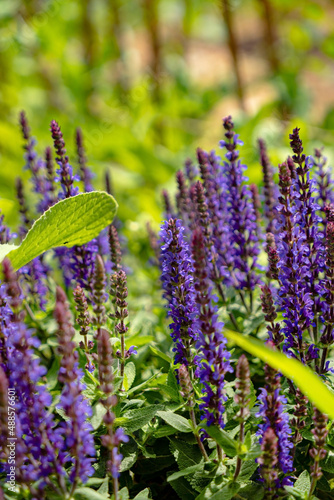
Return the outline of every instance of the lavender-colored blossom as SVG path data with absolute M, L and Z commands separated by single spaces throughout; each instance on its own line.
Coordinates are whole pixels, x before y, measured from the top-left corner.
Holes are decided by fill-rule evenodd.
M 0 212 L 0 244 L 4 244 L 9 243 L 12 239 L 16 237 L 16 234 L 11 232 L 7 225 L 4 222 L 4 215 L 1 213 L 1 209 Z
M 195 183 L 197 196 L 196 199 L 197 210 L 201 215 L 200 222 L 207 240 L 211 241 L 212 245 L 208 257 L 214 267 L 211 278 L 217 283 L 222 280 L 226 286 L 233 284 L 232 274 L 234 261 L 230 246 L 231 237 L 229 223 L 229 215 L 226 200 L 226 192 L 227 188 L 220 160 L 213 151 L 209 154 L 198 148 L 197 154 L 201 176 L 203 183 L 203 191 L 205 195 L 205 204 L 203 198 L 202 189 L 200 183 Z
M 257 259 L 259 252 L 259 229 L 256 222 L 256 217 L 251 200 L 251 196 L 249 190 L 245 184 L 246 178 L 243 174 L 245 167 L 240 161 L 237 146 L 244 144 L 238 138 L 234 131 L 234 125 L 230 116 L 223 119 L 223 124 L 225 131 L 225 140 L 220 141 L 220 146 L 228 151 L 225 155 L 226 161 L 223 162 L 223 169 L 226 182 L 226 189 L 227 207 L 229 215 L 230 238 L 230 251 L 233 257 L 235 272 L 238 281 L 237 288 L 242 290 L 245 289 L 252 291 L 259 282 L 260 278 L 257 273 L 258 268 Z
M 316 203 L 319 205 L 323 221 L 325 220 L 324 214 L 324 210 L 326 206 L 334 202 L 334 197 L 333 184 L 332 173 L 329 167 L 326 168 L 327 160 L 320 149 L 315 149 L 314 152 L 313 161 L 314 171 L 316 183 Z
M 281 195 L 279 196 L 281 224 L 277 251 L 279 258 L 278 264 L 280 287 L 278 295 L 278 303 L 283 312 L 285 326 L 282 330 L 286 339 L 284 346 L 284 351 L 292 353 L 291 349 L 298 351 L 301 360 L 305 362 L 307 357 L 307 347 L 304 341 L 303 334 L 313 322 L 314 315 L 313 308 L 313 302 L 309 285 L 311 274 L 309 258 L 309 250 L 305 242 L 306 236 L 299 224 L 294 224 L 295 202 L 295 192 L 293 188 L 293 180 L 291 176 L 291 171 L 286 162 L 279 166 L 279 183 Z
M 38 156 L 35 150 L 36 140 L 31 137 L 28 122 L 25 114 L 22 110 L 20 114 L 20 123 L 23 137 L 25 141 L 24 148 L 26 152 L 24 156 L 26 162 L 25 169 L 31 171 L 32 177 L 33 191 L 40 196 L 40 200 L 37 205 L 37 212 L 42 213 L 50 207 L 54 202 L 53 188 L 54 177 L 50 168 L 52 161 L 50 157 L 50 149 L 47 147 L 46 154 L 46 161 L 39 157 Z
M 224 324 L 218 321 L 217 308 L 215 304 L 216 299 L 212 294 L 212 290 L 209 284 L 207 269 L 207 262 L 203 234 L 200 228 L 193 232 L 192 241 L 192 253 L 194 264 L 194 275 L 196 296 L 196 300 L 199 311 L 198 326 L 199 331 L 196 346 L 198 353 L 194 361 L 197 366 L 195 374 L 199 379 L 204 387 L 202 391 L 204 395 L 201 399 L 200 409 L 205 411 L 201 418 L 206 420 L 208 425 L 215 424 L 222 428 L 224 427 L 223 415 L 224 411 L 224 403 L 227 399 L 224 389 L 225 382 L 224 379 L 226 373 L 233 371 L 230 362 L 231 353 L 226 350 L 226 345 L 227 341 L 222 332 Z
M 187 367 L 192 361 L 191 347 L 198 338 L 198 332 L 196 318 L 198 310 L 195 301 L 195 294 L 193 274 L 194 269 L 190 256 L 189 247 L 184 238 L 184 229 L 180 220 L 170 219 L 169 222 L 165 221 L 161 227 L 160 235 L 161 253 L 160 257 L 161 271 L 161 279 L 164 292 L 164 297 L 167 301 L 168 315 L 172 321 L 170 325 L 171 332 L 171 336 L 175 344 L 173 350 L 175 353 L 175 362 L 185 364 Z
M 174 217 L 174 211 L 171 202 L 169 194 L 167 190 L 163 190 L 161 194 L 162 194 L 162 199 L 164 207 L 164 218 L 167 219 Z
M 74 331 L 71 321 L 71 316 L 65 294 L 62 289 L 57 287 L 56 305 L 54 315 L 58 325 L 57 333 L 59 341 L 59 353 L 61 356 L 61 365 L 58 377 L 59 381 L 63 386 L 59 403 L 68 419 L 59 425 L 64 438 L 64 442 L 61 451 L 70 453 L 69 459 L 73 464 L 69 474 L 69 478 L 72 483 L 77 483 L 79 479 L 84 483 L 94 472 L 92 465 L 93 458 L 95 455 L 94 441 L 92 433 L 92 425 L 86 420 L 92 415 L 92 411 L 87 400 L 84 398 L 83 393 L 85 386 L 81 381 L 83 373 L 78 364 L 78 355 L 73 341 Z
M 45 375 L 47 369 L 40 365 L 40 360 L 34 356 L 34 349 L 38 348 L 40 342 L 24 324 L 21 309 L 22 294 L 15 275 L 11 269 L 9 262 L 6 258 L 3 264 L 4 283 L 7 295 L 7 302 L 11 309 L 10 322 L 7 326 L 8 332 L 7 340 L 8 350 L 8 358 L 7 362 L 9 386 L 15 390 L 16 396 L 15 407 L 17 435 L 16 451 L 17 455 L 16 461 L 18 476 L 18 481 L 27 484 L 43 478 L 38 487 L 43 489 L 51 473 L 64 474 L 61 457 L 56 455 L 62 444 L 62 438 L 60 433 L 54 429 L 55 425 L 52 414 L 47 411 L 52 402 L 52 397 L 47 391 L 46 386 L 40 383 L 41 377 Z
M 60 182 L 62 190 L 58 195 L 59 199 L 67 198 L 78 194 L 78 187 L 74 187 L 74 182 L 81 179 L 76 175 L 74 175 L 72 167 L 69 163 L 69 159 L 66 153 L 65 144 L 61 130 L 58 124 L 55 120 L 52 120 L 50 126 L 51 133 L 54 143 L 54 147 L 57 155 L 56 160 L 59 167 L 57 171 L 58 176 L 56 181 Z
M 289 417 L 285 410 L 285 406 L 287 402 L 286 398 L 280 393 L 280 379 L 281 375 L 268 365 L 265 365 L 265 373 L 266 387 L 261 389 L 261 393 L 258 398 L 260 404 L 260 408 L 256 416 L 262 418 L 262 422 L 259 426 L 257 434 L 260 438 L 260 444 L 262 443 L 264 435 L 268 428 L 272 428 L 278 440 L 278 461 L 279 469 L 285 474 L 292 472 L 293 468 L 293 463 L 290 451 L 293 447 L 291 439 L 291 430 L 289 424 Z

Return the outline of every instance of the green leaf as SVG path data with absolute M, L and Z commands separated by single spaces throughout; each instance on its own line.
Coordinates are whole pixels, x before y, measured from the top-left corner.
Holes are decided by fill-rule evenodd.
M 251 477 L 255 471 L 258 467 L 258 464 L 253 460 L 246 460 L 242 462 L 240 473 L 238 477 L 238 481 L 242 482 L 242 483 L 251 478 Z
M 74 497 L 75 500 L 106 500 L 106 495 L 103 495 L 99 493 L 95 490 L 87 487 L 82 487 L 75 490 Z
M 107 499 L 111 498 L 110 497 L 109 492 L 109 484 L 110 478 L 107 476 L 106 476 L 101 485 L 97 491 L 98 493 L 102 495 Z
M 123 487 L 119 492 L 119 500 L 129 500 L 129 492 L 127 487 Z M 114 496 L 111 497 L 114 499 Z
M 125 415 L 127 421 L 122 424 L 125 430 L 130 433 L 134 432 L 141 428 L 145 425 L 149 423 L 156 414 L 161 408 L 161 405 L 152 405 L 138 409 L 132 410 L 127 411 Z
M 309 472 L 305 469 L 300 475 L 296 481 L 294 485 L 294 488 L 302 493 L 308 493 L 310 489 L 311 484 Z
M 33 225 L 19 247 L 8 249 L 9 245 L 0 247 L 0 257 L 2 261 L 5 253 L 11 261 L 14 270 L 18 270 L 29 262 L 49 249 L 61 246 L 71 247 L 87 243 L 99 234 L 101 230 L 107 226 L 112 222 L 117 210 L 118 205 L 113 197 L 107 193 L 94 191 L 62 200 L 45 212 Z
M 231 500 L 234 496 L 240 489 L 240 484 L 235 482 L 231 482 L 222 487 L 219 484 L 219 486 L 213 481 L 209 486 L 202 491 L 198 497 L 196 497 L 196 500 Z
M 128 391 L 128 395 L 132 394 L 137 391 L 142 389 L 147 386 L 162 373 L 160 369 L 159 372 L 153 375 L 148 379 L 137 386 L 136 386 L 132 388 Z
M 106 413 L 106 408 L 102 405 L 103 404 L 98 402 L 98 403 L 94 405 L 92 409 L 93 413 L 91 418 L 90 421 L 93 428 L 93 430 L 97 430 L 101 424 L 103 420 L 103 418 Z
M 180 471 L 174 473 L 167 478 L 167 482 L 174 481 L 181 477 L 183 477 L 194 473 L 199 470 L 202 470 L 203 468 L 203 463 L 188 467 Z
M 239 496 L 244 499 L 247 500 L 262 500 L 264 496 L 264 490 L 262 486 L 258 483 L 250 482 L 241 488 L 238 492 Z
M 180 499 L 183 500 L 191 500 L 195 499 L 196 495 L 196 491 L 195 491 L 184 477 L 180 477 L 180 478 L 174 481 L 171 481 L 170 484 L 177 494 Z
M 124 372 L 124 378 L 123 382 L 124 388 L 127 392 L 130 389 L 134 381 L 136 374 L 136 370 L 135 366 L 133 362 L 129 362 L 125 365 Z
M 225 330 L 224 333 L 227 339 L 271 366 L 293 381 L 303 393 L 319 410 L 327 415 L 334 420 L 334 394 L 328 388 L 324 382 L 309 368 L 294 358 L 288 358 L 285 354 L 268 348 L 261 342 L 255 339 L 243 336 L 230 330 Z
M 205 429 L 208 434 L 212 438 L 220 445 L 228 456 L 233 457 L 237 455 L 237 442 L 230 437 L 227 432 L 216 427 L 212 426 L 206 426 Z
M 150 489 L 148 488 L 146 488 L 140 492 L 135 496 L 133 500 L 149 500 L 151 498 L 150 493 Z
M 191 445 L 180 439 L 173 437 L 168 438 L 171 443 L 171 450 L 178 465 L 180 470 L 187 468 L 191 466 L 196 465 L 202 461 L 202 455 L 198 447 L 199 446 Z
M 192 429 L 190 424 L 187 419 L 179 415 L 174 413 L 171 411 L 159 411 L 158 410 L 157 415 L 162 418 L 165 422 L 181 432 L 187 433 L 188 432 L 192 432 Z
M 329 452 L 326 457 L 325 459 L 320 462 L 321 469 L 327 472 L 334 473 L 334 453 L 330 452 Z
M 158 357 L 159 357 L 165 361 L 169 364 L 171 363 L 171 358 L 166 354 L 156 348 L 152 346 L 150 346 L 150 349 L 153 354 Z

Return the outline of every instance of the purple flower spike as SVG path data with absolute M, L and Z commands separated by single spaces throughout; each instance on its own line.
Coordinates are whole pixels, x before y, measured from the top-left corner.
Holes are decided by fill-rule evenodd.
M 224 427 L 223 415 L 224 411 L 224 403 L 227 399 L 224 389 L 224 377 L 227 372 L 233 372 L 230 362 L 230 358 L 231 354 L 226 350 L 226 345 L 227 341 L 222 332 L 224 324 L 218 321 L 217 310 L 217 306 L 213 305 L 215 299 L 212 295 L 212 290 L 209 284 L 207 269 L 207 265 L 203 234 L 200 228 L 193 232 L 192 241 L 192 252 L 194 263 L 194 272 L 196 296 L 196 300 L 199 310 L 199 319 L 198 323 L 199 333 L 196 347 L 198 354 L 194 360 L 197 365 L 195 376 L 198 376 L 204 387 L 202 391 L 204 395 L 201 399 L 200 409 L 205 411 L 201 419 L 206 419 L 208 425 L 215 424 L 222 428 Z
M 251 198 L 251 194 L 245 183 L 246 179 L 243 173 L 246 167 L 240 163 L 237 145 L 244 144 L 238 138 L 234 131 L 234 125 L 230 116 L 223 119 L 226 140 L 220 142 L 221 147 L 227 150 L 225 156 L 226 160 L 223 164 L 223 169 L 226 185 L 227 208 L 229 215 L 228 223 L 230 228 L 230 243 L 229 251 L 233 256 L 233 260 L 237 282 L 237 287 L 242 290 L 246 289 L 250 291 L 254 290 L 255 286 L 259 283 L 260 279 L 256 272 L 258 268 L 257 259 L 259 252 L 259 229 L 256 220 L 256 216 Z
M 58 378 L 63 387 L 59 403 L 68 419 L 60 424 L 60 428 L 64 438 L 64 442 L 61 452 L 64 454 L 69 453 L 69 459 L 73 464 L 68 477 L 73 484 L 79 480 L 84 483 L 94 472 L 92 465 L 93 458 L 96 454 L 95 450 L 91 424 L 86 420 L 92 415 L 92 411 L 87 400 L 83 397 L 83 391 L 85 387 L 81 381 L 83 374 L 82 370 L 78 367 L 78 355 L 73 341 L 74 331 L 71 321 L 71 316 L 65 294 L 62 289 L 57 287 L 56 306 L 54 315 L 58 325 L 57 333 L 59 341 L 59 352 L 61 356 L 61 366 L 59 372 Z
M 256 416 L 262 418 L 262 422 L 259 426 L 257 434 L 260 438 L 260 444 L 262 444 L 265 434 L 268 428 L 272 428 L 277 438 L 278 452 L 278 465 L 280 470 L 285 474 L 289 473 L 293 471 L 293 463 L 290 451 L 293 447 L 291 439 L 291 430 L 289 424 L 289 417 L 285 410 L 286 398 L 280 394 L 280 375 L 273 369 L 269 365 L 265 365 L 265 373 L 266 387 L 262 389 L 259 398 L 260 408 Z
M 78 187 L 74 187 L 74 182 L 80 180 L 79 176 L 73 175 L 73 171 L 72 167 L 69 163 L 69 159 L 66 153 L 65 144 L 61 130 L 57 122 L 53 119 L 50 126 L 51 133 L 54 143 L 54 147 L 57 155 L 56 160 L 59 167 L 57 171 L 58 177 L 56 180 L 61 183 L 62 190 L 59 194 L 59 199 L 62 199 L 77 195 L 78 193 Z
M 171 336 L 175 344 L 173 350 L 175 353 L 175 363 L 181 363 L 188 366 L 192 361 L 191 347 L 198 338 L 198 331 L 196 317 L 198 310 L 195 301 L 195 293 L 193 275 L 193 265 L 190 256 L 189 247 L 184 238 L 184 229 L 180 220 L 170 219 L 169 222 L 165 221 L 161 227 L 160 236 L 161 251 L 160 260 L 162 273 L 161 276 L 162 285 L 164 290 L 164 297 L 168 303 L 168 314 L 173 322 L 170 324 Z

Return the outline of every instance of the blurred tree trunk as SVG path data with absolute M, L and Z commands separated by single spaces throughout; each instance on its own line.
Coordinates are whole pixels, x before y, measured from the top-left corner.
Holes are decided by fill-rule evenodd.
M 81 7 L 81 39 L 84 62 L 86 67 L 85 78 L 85 87 L 86 101 L 90 101 L 89 100 L 94 91 L 94 84 L 92 76 L 92 70 L 96 63 L 96 54 L 95 35 L 96 37 L 93 21 L 93 17 L 92 13 L 94 1 L 92 0 L 82 0 L 79 3 Z
M 124 46 L 123 33 L 123 25 L 121 15 L 121 0 L 109 0 L 110 15 L 111 37 L 111 56 L 113 60 L 113 70 L 112 81 L 118 88 L 120 96 L 125 96 L 125 93 L 128 89 L 128 77 L 125 59 L 125 54 L 126 50 Z
M 244 95 L 244 90 L 241 75 L 239 61 L 239 50 L 233 23 L 233 14 L 230 3 L 230 0 L 222 0 L 222 10 L 223 16 L 227 30 L 228 36 L 228 43 L 233 65 L 234 71 L 237 87 L 237 96 L 238 94 L 240 104 L 242 109 L 245 110 Z
M 270 0 L 258 0 L 262 8 L 262 15 L 264 30 L 264 40 L 268 57 L 269 62 L 271 69 L 274 74 L 278 73 L 279 69 L 279 60 L 277 54 L 277 37 L 275 29 L 275 13 L 274 8 Z
M 143 0 L 144 10 L 144 15 L 145 23 L 149 39 L 151 51 L 151 71 L 153 82 L 153 97 L 156 102 L 160 102 L 161 98 L 162 56 L 158 10 L 159 4 L 159 0 Z

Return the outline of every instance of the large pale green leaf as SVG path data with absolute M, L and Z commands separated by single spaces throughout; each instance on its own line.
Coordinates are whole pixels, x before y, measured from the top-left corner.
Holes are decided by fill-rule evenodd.
M 227 339 L 236 344 L 243 349 L 253 355 L 259 358 L 271 366 L 279 371 L 294 382 L 308 399 L 322 412 L 326 414 L 332 419 L 334 419 L 334 395 L 329 389 L 319 376 L 314 373 L 311 369 L 294 358 L 290 358 L 281 352 L 272 350 L 258 340 L 248 337 L 243 336 L 230 330 L 225 330 L 224 333 Z
M 100 231 L 110 224 L 113 220 L 118 207 L 117 203 L 113 197 L 107 193 L 94 191 L 87 193 L 81 194 L 61 201 L 45 212 L 33 225 L 27 234 L 20 246 L 14 248 L 10 245 L 0 245 L 0 255 L 1 261 L 6 255 L 10 259 L 14 270 L 18 270 L 29 262 L 49 249 L 61 246 L 71 247 L 84 244 L 88 242 L 98 235 Z

